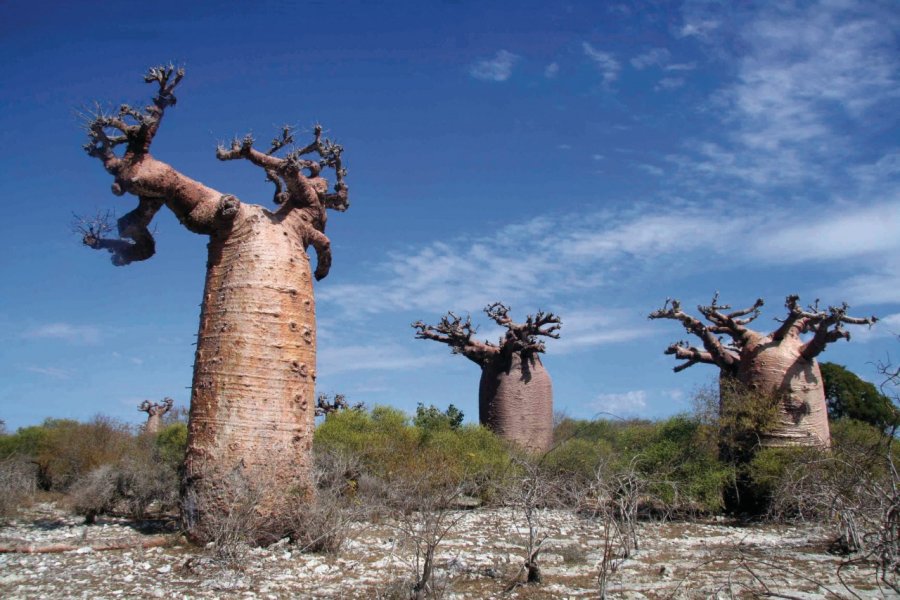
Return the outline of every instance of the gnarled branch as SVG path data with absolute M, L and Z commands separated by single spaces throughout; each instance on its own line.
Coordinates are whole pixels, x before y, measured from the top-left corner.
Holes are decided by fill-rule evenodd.
M 663 352 L 668 355 L 674 355 L 677 359 L 687 361 L 673 368 L 673 372 L 679 372 L 697 363 L 716 364 L 715 360 L 710 352 L 704 351 L 690 345 L 685 340 L 671 345 Z
M 167 65 L 151 68 L 144 78 L 145 82 L 156 84 L 157 90 L 151 104 L 140 110 L 123 103 L 116 112 L 107 112 L 99 108 L 84 117 L 88 141 L 84 147 L 89 156 L 98 158 L 114 179 L 112 190 L 115 195 L 133 194 L 139 198 L 139 206 L 118 220 L 118 239 L 104 237 L 112 228 L 106 223 L 80 219 L 76 226 L 86 246 L 111 252 L 113 264 L 123 265 L 151 257 L 155 251 L 155 243 L 148 224 L 165 203 L 187 228 L 198 233 L 209 233 L 228 224 L 238 212 L 234 208 L 240 204 L 235 197 L 228 196 L 230 202 L 222 202 L 227 197 L 183 175 L 167 164 L 152 157 L 148 151 L 167 108 L 176 103 L 174 91 L 184 76 L 184 70 Z M 124 144 L 125 150 L 120 155 L 116 152 Z
M 806 343 L 801 351 L 801 355 L 809 361 L 819 355 L 829 343 L 842 339 L 850 340 L 850 333 L 842 327 L 847 324 L 872 326 L 878 319 L 874 316 L 862 318 L 847 316 L 849 306 L 845 303 L 838 307 L 829 306 L 827 310 L 819 310 L 817 301 L 804 312 L 802 318 L 802 333 L 812 332 L 814 336 Z
M 343 147 L 322 137 L 322 126 L 316 125 L 314 129 L 314 140 L 305 147 L 288 151 L 284 158 L 275 155 L 282 150 L 291 147 L 294 142 L 294 132 L 291 126 L 285 125 L 271 143 L 269 150 L 264 153 L 253 147 L 255 140 L 251 134 L 232 141 L 230 147 L 219 146 L 216 155 L 219 160 L 245 159 L 265 170 L 267 179 L 275 185 L 274 203 L 283 207 L 279 212 L 285 214 L 296 209 L 302 212 L 299 225 L 306 247 L 313 246 L 317 254 L 316 279 L 323 279 L 327 274 L 331 265 L 330 243 L 324 232 L 327 219 L 326 209 L 345 211 L 348 207 L 348 188 L 343 180 L 347 170 L 342 165 Z M 320 175 L 324 168 L 334 168 L 336 180 L 333 193 L 327 192 L 327 183 Z M 318 154 L 320 161 L 301 158 L 309 154 Z
M 466 315 L 465 319 L 449 311 L 436 326 L 428 325 L 421 321 L 413 322 L 412 327 L 416 329 L 415 338 L 420 339 L 427 339 L 440 342 L 449 345 L 453 354 L 460 354 L 481 365 L 500 352 L 499 347 L 486 341 L 480 341 L 473 338 L 477 330 L 472 324 L 470 316 Z
M 170 411 L 174 403 L 173 399 L 166 397 L 162 403 L 152 403 L 148 400 L 144 400 L 138 407 L 138 411 L 143 412 L 147 412 L 149 416 L 162 416 Z
M 503 353 L 519 352 L 540 353 L 545 351 L 545 344 L 539 337 L 546 337 L 558 339 L 561 326 L 561 319 L 552 313 L 547 313 L 540 311 L 533 315 L 527 315 L 525 323 L 515 323 L 509 316 L 510 308 L 499 301 L 485 307 L 484 312 L 499 325 L 506 327 L 507 332 L 500 342 Z
M 729 318 L 733 321 L 740 316 L 753 313 L 758 307 L 732 313 L 734 317 L 721 313 L 722 310 L 727 310 L 731 307 L 717 304 L 718 294 L 716 294 L 710 306 L 698 308 L 704 316 L 713 315 L 712 325 L 706 325 L 698 319 L 687 314 L 681 309 L 680 302 L 676 299 L 667 298 L 663 307 L 651 313 L 647 318 L 654 319 L 670 319 L 679 321 L 688 332 L 700 338 L 705 350 L 704 358 L 708 357 L 710 362 L 717 365 L 723 370 L 732 371 L 736 369 L 738 361 L 738 356 L 718 338 L 717 334 L 726 333 L 735 338 L 735 343 L 739 344 L 744 334 L 735 329 L 731 329 Z M 670 346 L 666 353 L 674 354 L 678 357 L 689 361 L 675 369 L 679 371 L 699 362 L 708 362 L 704 360 L 693 360 L 689 357 L 681 356 Z M 742 327 L 736 323 L 735 327 Z

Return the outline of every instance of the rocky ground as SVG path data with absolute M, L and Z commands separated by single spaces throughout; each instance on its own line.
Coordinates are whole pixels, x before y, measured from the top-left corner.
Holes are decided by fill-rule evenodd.
M 350 535 L 337 555 L 303 554 L 284 541 L 266 549 L 237 549 L 228 555 L 188 546 L 162 523 L 140 525 L 119 518 L 101 518 L 92 527 L 46 503 L 36 505 L 0 531 L 0 546 L 21 550 L 0 554 L 0 598 L 402 598 L 413 574 L 414 555 L 406 537 L 391 521 L 352 524 Z M 838 575 L 843 558 L 827 553 L 829 533 L 820 527 L 759 525 L 744 527 L 723 523 L 642 523 L 639 533 L 640 549 L 611 575 L 610 598 L 712 598 L 751 597 L 811 598 L 893 598 L 891 590 L 879 586 L 872 566 L 845 566 Z M 520 572 L 526 530 L 515 514 L 507 510 L 480 509 L 459 513 L 460 520 L 438 549 L 438 584 L 444 598 L 597 598 L 599 564 L 603 556 L 603 529 L 597 522 L 566 511 L 547 511 L 540 513 L 540 530 L 548 535 L 541 557 L 544 583 L 505 591 Z M 20 551 L 55 544 L 73 549 L 55 553 L 27 553 Z M 157 540 L 164 533 L 169 545 L 142 549 L 139 543 Z M 93 548 L 127 542 L 131 548 L 99 551 Z

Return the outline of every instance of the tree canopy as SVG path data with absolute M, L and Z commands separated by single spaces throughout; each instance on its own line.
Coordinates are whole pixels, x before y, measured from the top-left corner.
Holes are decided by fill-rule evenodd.
M 900 425 L 900 412 L 893 402 L 873 384 L 863 380 L 840 364 L 825 362 L 820 365 L 824 385 L 829 419 L 834 420 L 845 418 L 858 420 L 872 424 L 882 429 Z

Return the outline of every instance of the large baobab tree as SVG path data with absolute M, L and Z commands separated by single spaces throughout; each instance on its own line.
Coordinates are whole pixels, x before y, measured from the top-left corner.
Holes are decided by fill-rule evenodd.
M 157 434 L 160 429 L 162 421 L 162 416 L 170 411 L 174 402 L 172 398 L 165 397 L 162 403 L 152 403 L 148 400 L 144 400 L 138 407 L 139 412 L 145 412 L 149 415 L 142 431 L 149 434 Z
M 176 104 L 174 92 L 185 72 L 170 65 L 150 69 L 144 80 L 157 89 L 151 103 L 141 110 L 124 104 L 114 112 L 98 111 L 88 117 L 86 150 L 114 177 L 113 194 L 137 196 L 138 207 L 118 219 L 118 238 L 108 238 L 111 227 L 102 219 L 80 222 L 84 245 L 109 251 L 116 266 L 152 257 L 156 248 L 149 226 L 154 215 L 166 205 L 188 230 L 208 237 L 208 261 L 194 369 L 189 421 L 189 437 L 183 485 L 183 519 L 188 532 L 195 540 L 204 541 L 204 522 L 220 513 L 235 481 L 262 481 L 265 470 L 266 489 L 255 510 L 266 525 L 263 538 L 277 539 L 285 533 L 279 519 L 288 503 L 309 492 L 311 449 L 315 407 L 316 349 L 315 305 L 307 247 L 312 246 L 317 253 L 316 280 L 327 276 L 331 262 L 330 242 L 324 234 L 327 209 L 345 211 L 349 203 L 341 147 L 322 137 L 322 127 L 316 126 L 311 144 L 295 148 L 293 131 L 286 126 L 267 151 L 257 150 L 250 135 L 217 149 L 219 161 L 245 160 L 262 169 L 275 187 L 273 210 L 245 202 L 194 181 L 149 152 L 166 110 Z M 328 167 L 334 170 L 337 181 L 331 193 L 321 173 Z
M 486 307 L 484 311 L 494 322 L 507 329 L 498 344 L 473 339 L 477 331 L 468 316 L 464 319 L 449 311 L 435 327 L 419 321 L 413 324 L 417 338 L 434 340 L 449 345 L 454 354 L 461 354 L 481 367 L 482 373 L 479 389 L 479 412 L 480 422 L 499 435 L 533 451 L 546 451 L 552 444 L 553 424 L 552 383 L 538 355 L 546 350 L 541 337 L 558 338 L 561 321 L 558 316 L 540 311 L 534 315 L 529 315 L 524 323 L 514 323 L 509 316 L 509 307 L 497 302 Z
M 830 437 L 823 381 L 816 358 L 832 342 L 842 339 L 850 340 L 850 333 L 843 328 L 845 324 L 870 325 L 877 321 L 876 317 L 860 318 L 847 316 L 847 304 L 822 310 L 817 303 L 806 309 L 801 308 L 797 295 L 788 296 L 785 305 L 789 313 L 771 333 L 761 333 L 747 327 L 758 316 L 764 303 L 761 298 L 748 308 L 733 311 L 729 305 L 719 305 L 717 293 L 709 306 L 698 306 L 698 310 L 708 323 L 684 313 L 678 300 L 668 299 L 663 307 L 649 315 L 649 319 L 671 319 L 679 321 L 687 332 L 701 339 L 702 347 L 695 347 L 686 342 L 674 343 L 664 352 L 684 361 L 673 369 L 678 372 L 698 363 L 713 364 L 720 368 L 722 381 L 735 381 L 749 389 L 769 396 L 777 405 L 777 418 L 767 431 L 759 432 L 760 442 L 768 446 L 830 445 Z

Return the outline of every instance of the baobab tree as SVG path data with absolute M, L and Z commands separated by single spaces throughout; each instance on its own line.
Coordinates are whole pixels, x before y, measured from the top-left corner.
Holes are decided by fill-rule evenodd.
M 317 253 L 316 280 L 326 277 L 331 264 L 330 242 L 325 235 L 326 209 L 345 211 L 349 204 L 341 146 L 322 137 L 322 128 L 316 125 L 311 143 L 296 148 L 293 129 L 285 127 L 266 152 L 258 150 L 250 134 L 218 148 L 215 156 L 222 161 L 245 160 L 262 169 L 275 187 L 273 210 L 245 202 L 195 181 L 152 155 L 150 149 L 167 109 L 177 104 L 174 92 L 185 72 L 170 65 L 150 69 L 144 79 L 157 89 L 151 103 L 141 110 L 124 104 L 115 112 L 95 111 L 85 124 L 89 140 L 84 149 L 114 177 L 113 194 L 137 196 L 138 206 L 117 220 L 118 238 L 108 238 L 111 227 L 104 218 L 79 223 L 85 246 L 109 251 L 116 266 L 147 259 L 155 253 L 155 242 L 148 225 L 163 205 L 169 208 L 189 231 L 208 237 L 208 261 L 193 376 L 189 422 L 189 436 L 182 493 L 184 527 L 196 541 L 206 541 L 205 520 L 222 513 L 235 481 L 267 481 L 255 511 L 265 524 L 265 539 L 277 539 L 286 533 L 281 517 L 298 495 L 310 494 L 311 445 L 315 411 L 316 345 L 315 305 L 307 247 L 312 246 Z M 331 193 L 322 172 L 333 168 L 337 180 Z
M 170 411 L 174 402 L 172 398 L 165 397 L 162 403 L 152 403 L 148 400 L 144 400 L 138 407 L 139 412 L 145 412 L 149 415 L 142 431 L 149 434 L 157 434 L 160 429 L 162 421 L 162 416 Z
M 671 319 L 679 321 L 687 331 L 702 340 L 702 349 L 683 341 L 670 345 L 665 352 L 685 361 L 674 368 L 677 373 L 698 363 L 715 364 L 721 371 L 720 381 L 735 381 L 749 389 L 769 396 L 777 405 L 777 418 L 767 431 L 758 432 L 761 443 L 768 446 L 830 445 L 830 437 L 823 381 L 816 358 L 831 343 L 841 339 L 850 339 L 850 333 L 843 328 L 845 324 L 872 325 L 877 317 L 861 318 L 847 316 L 847 304 L 820 309 L 817 301 L 806 309 L 801 308 L 797 295 L 788 296 L 785 303 L 788 314 L 771 333 L 761 333 L 747 327 L 758 316 L 765 301 L 759 299 L 748 308 L 733 311 L 729 305 L 719 305 L 717 292 L 709 306 L 698 306 L 698 310 L 708 323 L 684 313 L 678 300 L 667 299 L 663 307 L 649 315 L 649 319 Z
M 483 310 L 493 321 L 507 330 L 498 344 L 474 339 L 477 329 L 472 325 L 470 317 L 462 318 L 449 311 L 435 327 L 419 321 L 412 325 L 416 330 L 416 338 L 433 340 L 449 345 L 453 354 L 461 354 L 481 367 L 482 373 L 479 388 L 479 417 L 481 423 L 502 437 L 533 451 L 545 451 L 552 446 L 553 424 L 552 382 L 539 357 L 546 349 L 541 337 L 558 338 L 562 320 L 553 314 L 540 311 L 534 315 L 528 315 L 524 323 L 514 323 L 508 315 L 510 308 L 496 301 Z

